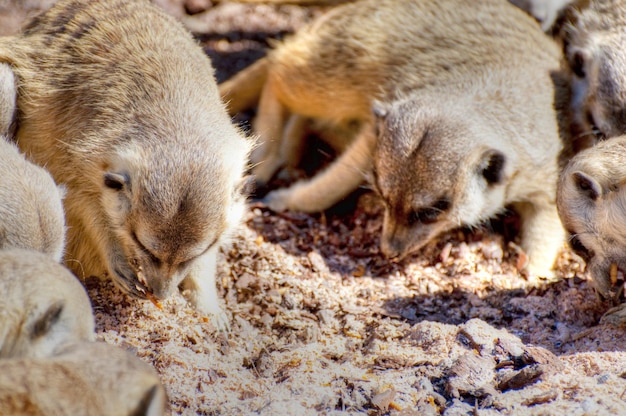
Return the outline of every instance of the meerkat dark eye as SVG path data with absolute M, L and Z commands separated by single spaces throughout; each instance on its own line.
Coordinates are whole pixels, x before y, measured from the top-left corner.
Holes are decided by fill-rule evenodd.
M 582 172 L 574 172 L 573 177 L 574 183 L 581 195 L 582 195 L 589 199 L 594 201 L 598 199 L 602 192 L 600 185 L 592 178 Z
M 593 257 L 593 253 L 584 246 L 578 237 L 574 234 L 572 234 L 569 240 L 569 244 L 573 251 L 579 256 L 586 262 L 587 262 Z
M 45 335 L 50 332 L 50 330 L 59 320 L 64 307 L 64 303 L 62 301 L 58 301 L 51 305 L 41 318 L 38 319 L 33 326 L 32 330 L 30 335 L 32 339 L 38 338 Z
M 503 173 L 506 159 L 504 155 L 497 151 L 491 151 L 486 157 L 483 162 L 482 167 L 482 175 L 490 186 L 501 182 L 503 178 Z
M 414 225 L 418 223 L 425 224 L 431 224 L 437 222 L 442 214 L 449 209 L 450 205 L 450 201 L 446 198 L 442 198 L 436 202 L 433 206 L 420 209 L 414 211 L 409 215 L 408 222 L 410 226 Z
M 124 189 L 128 182 L 128 178 L 124 175 L 119 174 L 115 173 L 106 173 L 104 176 L 104 185 L 109 188 L 118 191 Z
M 581 78 L 585 78 L 586 74 L 585 69 L 585 58 L 583 53 L 577 50 L 572 56 L 570 62 L 570 66 L 575 75 Z

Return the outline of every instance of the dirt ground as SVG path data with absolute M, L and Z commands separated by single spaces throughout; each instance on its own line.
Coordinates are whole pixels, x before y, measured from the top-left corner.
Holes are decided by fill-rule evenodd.
M 597 299 L 582 260 L 564 247 L 558 266 L 559 281 L 540 288 L 528 288 L 518 266 L 524 256 L 517 244 L 517 218 L 510 214 L 474 230 L 460 230 L 446 234 L 414 256 L 398 264 L 388 262 L 378 250 L 382 208 L 375 195 L 364 189 L 341 206 L 322 214 L 274 213 L 253 202 L 239 233 L 222 253 L 218 284 L 231 320 L 231 332 L 219 334 L 179 296 L 164 302 L 162 311 L 149 302 L 130 299 L 110 284 L 91 277 L 85 282 L 95 308 L 98 339 L 129 349 L 158 370 L 168 393 L 171 413 L 177 415 L 439 415 L 626 415 L 626 344 L 623 340 L 624 329 L 600 319 L 611 306 Z M 205 1 L 157 0 L 194 30 L 214 65 L 220 82 L 266 53 L 269 39 L 279 39 L 324 11 L 318 8 L 255 6 Z M 42 1 L 5 2 L 0 1 L 0 29 L 9 34 L 28 8 L 36 9 Z M 246 128 L 250 113 L 236 118 Z M 322 160 L 329 157 L 320 151 L 315 154 Z

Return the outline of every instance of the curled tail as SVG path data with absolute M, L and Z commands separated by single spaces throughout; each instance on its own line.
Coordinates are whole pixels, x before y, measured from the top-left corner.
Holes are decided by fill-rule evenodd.
M 267 56 L 258 60 L 254 63 L 219 85 L 219 92 L 231 115 L 253 107 L 258 101 L 262 90 L 267 80 L 269 63 Z

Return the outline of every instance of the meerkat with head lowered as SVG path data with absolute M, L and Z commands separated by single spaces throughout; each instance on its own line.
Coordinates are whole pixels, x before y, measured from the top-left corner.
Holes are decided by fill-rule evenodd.
M 623 291 L 626 268 L 626 176 L 626 164 L 623 159 L 626 152 L 626 136 L 620 136 L 599 143 L 591 148 L 582 151 L 569 161 L 560 178 L 557 197 L 558 210 L 563 223 L 570 235 L 570 241 L 573 248 L 587 263 L 587 268 L 592 278 L 597 292 L 606 299 L 617 300 Z M 626 304 L 614 311 L 621 321 L 626 320 Z
M 197 309 L 212 316 L 219 327 L 225 327 L 227 320 L 218 303 L 215 277 L 218 249 L 240 219 L 244 209 L 243 178 L 250 143 L 232 123 L 219 97 L 211 62 L 182 26 L 146 0 L 61 0 L 50 10 L 34 19 L 19 35 L 0 39 L 0 61 L 11 64 L 19 85 L 16 139 L 21 149 L 35 163 L 46 166 L 56 181 L 66 187 L 65 207 L 68 229 L 65 263 L 79 276 L 108 274 L 124 291 L 137 297 L 164 299 L 178 287 Z
M 319 120 L 344 127 L 355 122 L 362 127 L 354 139 L 344 138 L 346 149 L 333 164 L 314 178 L 268 194 L 265 200 L 271 208 L 316 211 L 326 209 L 362 183 L 365 172 L 373 171 L 371 181 L 386 204 L 381 250 L 390 258 L 401 258 L 421 247 L 437 234 L 462 225 L 474 225 L 504 210 L 505 205 L 516 204 L 522 216 L 522 245 L 531 258 L 528 268 L 532 275 L 548 276 L 565 237 L 555 207 L 557 159 L 562 148 L 553 104 L 555 92 L 550 73 L 559 68 L 560 54 L 557 44 L 543 33 L 534 19 L 505 0 L 483 0 L 470 3 L 454 0 L 433 2 L 365 0 L 337 7 L 272 50 L 267 57 L 220 85 L 221 92 L 233 111 L 251 103 L 251 91 L 260 90 L 259 108 L 254 128 L 261 140 L 253 172 L 265 183 L 288 158 L 304 119 Z
M 93 416 L 130 416 L 135 415 L 158 416 L 166 414 L 167 396 L 155 370 L 135 356 L 123 349 L 100 342 L 82 342 L 66 346 L 57 355 L 41 359 L 26 358 L 20 359 L 0 360 L 0 414 L 18 416 L 78 415 Z
M 65 344 L 81 341 L 90 341 L 95 338 L 94 319 L 88 295 L 78 279 L 67 269 L 45 255 L 31 250 L 16 249 L 0 250 L 0 358 L 15 357 L 49 357 Z

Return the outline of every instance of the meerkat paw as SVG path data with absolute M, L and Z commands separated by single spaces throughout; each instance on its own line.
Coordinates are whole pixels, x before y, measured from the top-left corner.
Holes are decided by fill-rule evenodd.
M 273 211 L 278 212 L 282 212 L 293 208 L 290 203 L 291 196 L 292 194 L 292 190 L 288 188 L 273 191 L 268 194 L 260 201 Z
M 527 269 L 527 280 L 531 286 L 539 286 L 545 284 L 554 283 L 562 279 L 552 270 L 544 267 L 538 268 L 531 267 L 530 264 Z
M 188 275 L 184 278 L 179 287 L 181 293 L 194 308 L 200 313 L 206 316 L 219 332 L 228 332 L 230 328 L 229 320 L 228 316 L 221 307 L 217 291 L 215 275 L 216 273 L 216 260 L 218 247 L 214 247 L 196 261 L 192 267 Z
M 230 326 L 229 317 L 219 305 L 217 297 L 213 299 L 206 299 L 199 296 L 198 292 L 191 289 L 185 289 L 180 292 L 186 300 L 192 305 L 195 310 L 208 319 L 209 322 L 220 332 L 230 332 Z
M 608 310 L 601 318 L 600 322 L 608 324 L 615 326 L 626 326 L 626 303 L 622 303 L 624 304 L 619 305 Z

